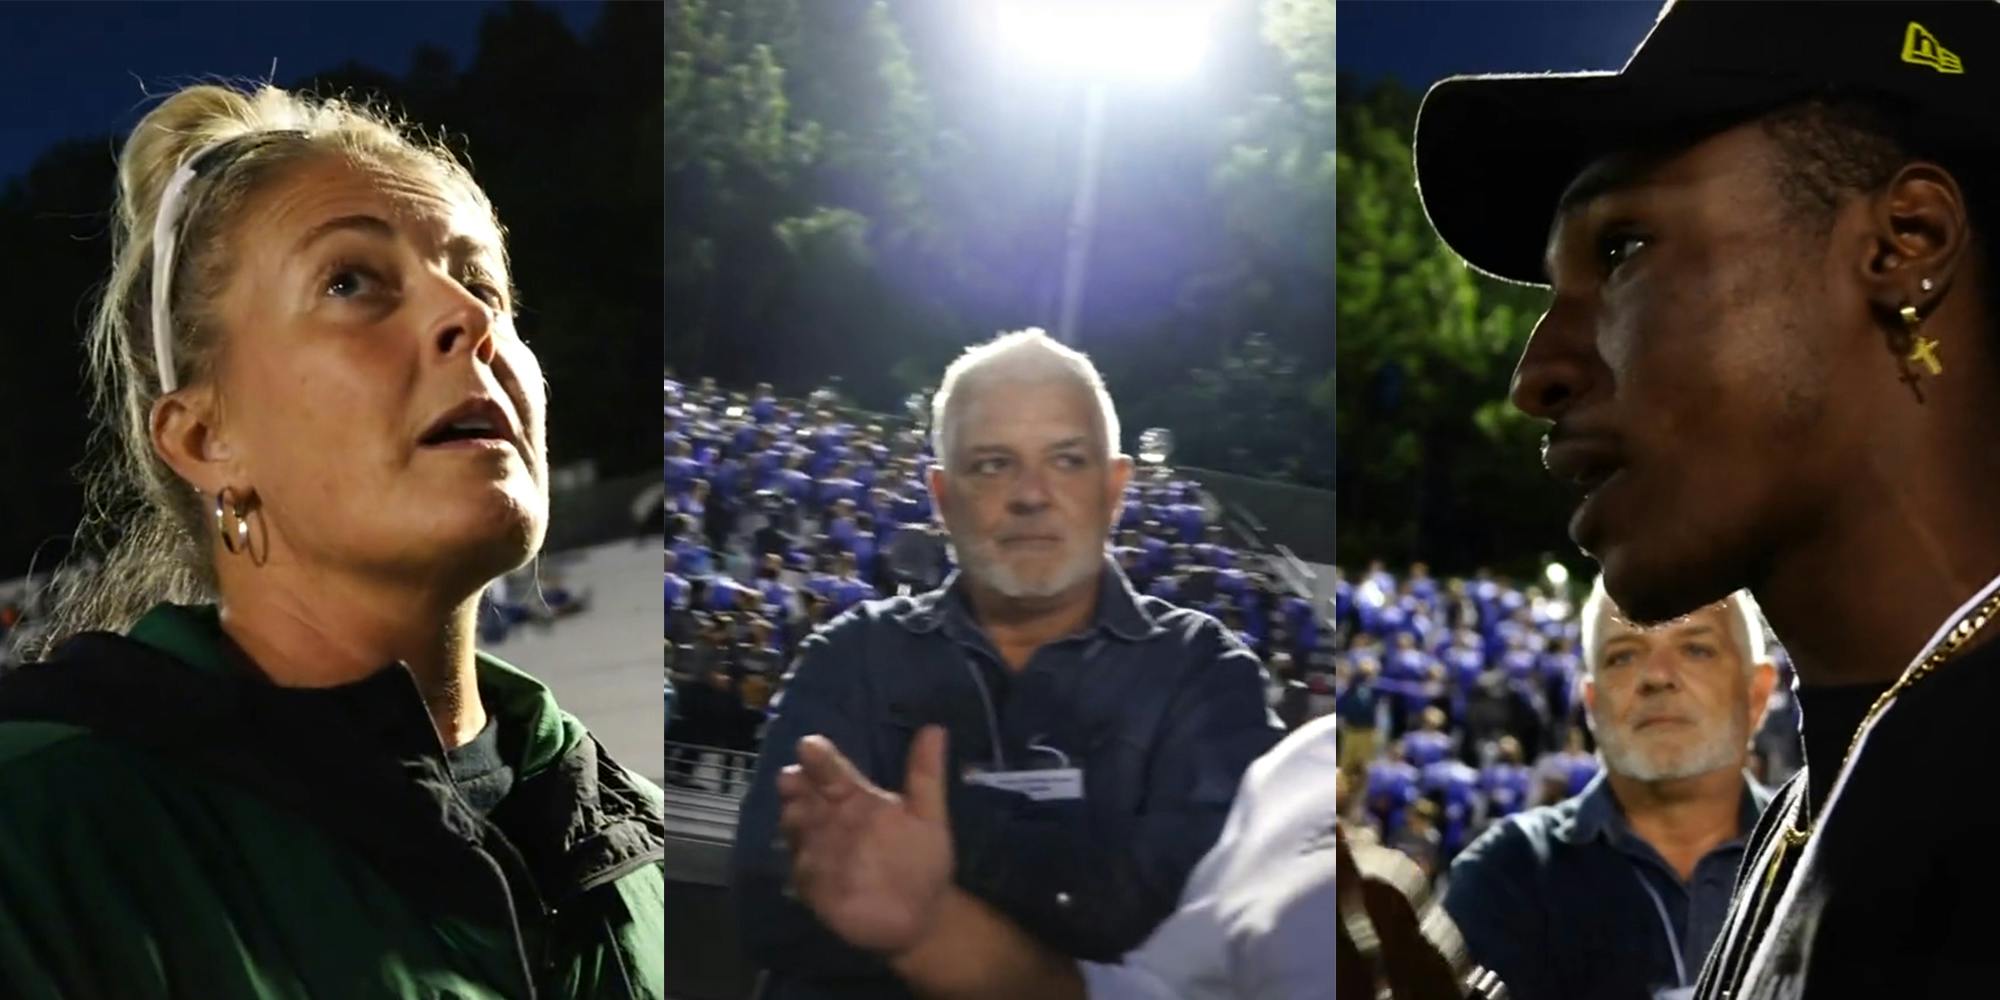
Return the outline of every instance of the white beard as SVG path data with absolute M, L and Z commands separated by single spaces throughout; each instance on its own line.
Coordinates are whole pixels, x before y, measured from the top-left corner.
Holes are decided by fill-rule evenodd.
M 1688 778 L 1729 766 L 1737 761 L 1747 745 L 1749 737 L 1748 728 L 1739 712 L 1730 718 L 1706 724 L 1690 738 L 1675 742 L 1662 741 L 1644 744 L 1637 741 L 1627 742 L 1628 733 L 1609 727 L 1597 727 L 1596 738 L 1608 770 L 1639 781 L 1647 782 Z
M 996 553 L 996 545 L 967 546 L 960 554 L 964 571 L 996 592 L 1013 599 L 1043 599 L 1056 596 L 1080 584 L 1101 569 L 1103 554 L 1102 545 L 1094 547 L 1078 546 L 1076 552 L 1065 556 L 1059 564 L 1036 579 L 1018 572 Z

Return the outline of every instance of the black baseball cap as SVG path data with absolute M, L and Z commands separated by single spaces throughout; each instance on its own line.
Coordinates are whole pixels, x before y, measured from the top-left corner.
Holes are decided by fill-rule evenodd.
M 1668 0 L 1648 35 L 1618 72 L 1458 76 L 1435 83 L 1421 104 L 1415 132 L 1415 171 L 1424 208 L 1440 239 L 1476 269 L 1516 283 L 1547 284 L 1543 261 L 1546 239 L 1562 193 L 1584 167 L 1601 156 L 1682 135 L 1690 141 L 1796 101 L 1819 96 L 1864 96 L 1884 100 L 1900 112 L 1908 133 L 1957 149 L 1991 149 L 2000 133 L 2000 1 L 1912 2 L 1780 2 L 1769 0 Z

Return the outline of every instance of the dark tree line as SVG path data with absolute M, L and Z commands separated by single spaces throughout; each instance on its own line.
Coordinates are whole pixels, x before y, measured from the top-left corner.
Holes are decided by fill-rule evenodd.
M 1506 400 L 1511 373 L 1535 321 L 1546 307 L 1547 292 L 1485 278 L 1466 268 L 1434 235 L 1421 209 L 1410 156 L 1418 98 L 1391 81 L 1369 88 L 1343 86 L 1339 103 L 1337 304 L 1339 321 L 1340 548 L 1344 559 L 1427 560 L 1444 572 L 1468 572 L 1481 564 L 1532 576 L 1542 553 L 1573 555 L 1564 527 L 1575 498 L 1542 472 L 1536 446 L 1544 428 L 1512 409 Z

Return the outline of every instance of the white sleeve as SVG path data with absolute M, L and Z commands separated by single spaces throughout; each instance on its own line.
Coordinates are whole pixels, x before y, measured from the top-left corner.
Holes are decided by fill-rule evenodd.
M 1333 816 L 1332 785 L 1335 719 L 1327 717 L 1303 726 L 1248 768 L 1219 839 L 1190 875 L 1177 910 L 1118 965 L 1078 962 L 1090 1000 L 1302 1000 L 1330 996 L 1331 982 L 1324 965 L 1326 932 L 1334 911 L 1330 852 L 1298 851 Z
M 1084 980 L 1087 996 L 1092 1000 L 1181 1000 L 1180 996 L 1163 981 L 1137 964 L 1116 965 L 1079 961 L 1076 965 Z M 1129 960 L 1138 958 L 1141 953 L 1136 952 L 1127 956 Z

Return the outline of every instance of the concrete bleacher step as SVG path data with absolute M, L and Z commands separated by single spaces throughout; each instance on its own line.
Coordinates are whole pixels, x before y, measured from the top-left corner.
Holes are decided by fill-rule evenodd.
M 530 673 L 549 686 L 562 707 L 585 724 L 619 763 L 654 781 L 663 779 L 665 715 L 659 646 L 665 611 L 660 599 L 661 537 L 651 536 L 638 541 L 626 540 L 546 555 L 551 567 L 549 574 L 574 591 L 590 593 L 589 609 L 546 626 L 517 626 L 500 642 L 480 644 L 482 649 Z

